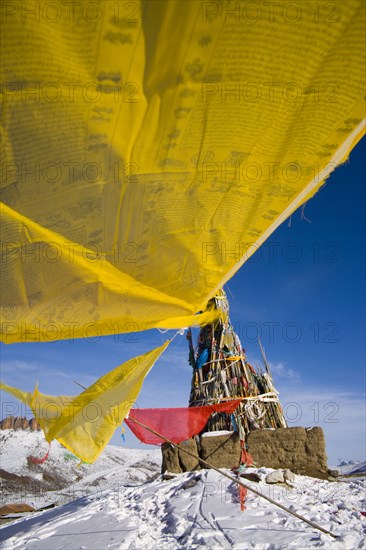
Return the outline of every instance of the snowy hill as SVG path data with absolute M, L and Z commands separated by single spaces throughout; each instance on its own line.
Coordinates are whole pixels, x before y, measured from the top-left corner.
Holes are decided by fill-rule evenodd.
M 1 469 L 19 476 L 31 476 L 43 482 L 55 475 L 71 484 L 51 493 L 59 501 L 61 493 L 66 495 L 63 505 L 47 511 L 38 512 L 0 528 L 1 548 L 5 550 L 58 550 L 116 550 L 175 550 L 207 548 L 213 550 L 232 548 L 236 550 L 278 550 L 290 548 L 308 549 L 321 547 L 325 549 L 352 550 L 364 548 L 365 518 L 360 512 L 366 510 L 364 479 L 351 479 L 335 483 L 296 475 L 293 487 L 282 485 L 268 485 L 264 478 L 271 469 L 247 469 L 260 475 L 261 481 L 257 483 L 246 481 L 246 483 L 339 536 L 337 540 L 319 532 L 252 493 L 248 493 L 245 511 L 241 513 L 237 486 L 211 469 L 179 475 L 169 481 L 163 481 L 158 473 L 160 468 L 160 450 L 148 451 L 108 447 L 96 464 L 77 467 L 75 460 L 65 458 L 65 451 L 57 444 L 52 444 L 49 459 L 32 473 L 25 457 L 30 454 L 41 456 L 48 449 L 40 433 L 8 432 L 2 443 Z M 71 485 L 86 494 L 72 501 Z M 51 496 L 44 495 L 44 501 L 51 501 Z M 36 453 L 35 444 L 39 446 Z
M 128 449 L 109 445 L 94 464 L 83 464 L 56 441 L 52 442 L 48 459 L 42 464 L 35 464 L 26 458 L 30 456 L 39 457 L 44 456 L 49 448 L 42 431 L 32 432 L 28 430 L 24 431 L 2 430 L 0 434 L 0 482 L 1 492 L 0 505 L 16 502 L 24 502 L 36 508 L 52 503 L 63 504 L 82 496 L 91 495 L 98 496 L 105 490 L 113 491 L 121 483 L 130 483 L 136 485 L 147 481 L 160 474 L 161 466 L 161 453 L 159 448 L 149 451 L 142 449 Z
M 342 476 L 350 476 L 365 475 L 366 473 L 366 462 L 358 462 L 350 460 L 351 461 L 344 461 L 340 463 L 337 467 L 337 468 Z

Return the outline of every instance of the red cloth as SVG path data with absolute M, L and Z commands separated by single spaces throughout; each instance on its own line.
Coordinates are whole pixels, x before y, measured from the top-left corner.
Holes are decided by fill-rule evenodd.
M 246 451 L 244 447 L 243 442 L 242 445 L 241 458 L 240 460 L 241 464 L 246 464 L 247 467 L 249 467 L 253 465 L 254 461 L 253 456 Z
M 241 457 L 240 462 L 248 467 L 252 466 L 254 462 L 253 456 L 246 451 L 244 447 L 244 442 L 242 442 L 242 446 Z M 247 492 L 248 492 L 246 488 L 240 485 L 239 488 L 239 495 L 241 511 L 245 511 L 246 510 L 245 501 L 246 503 Z
M 239 486 L 239 495 L 241 511 L 245 511 L 246 510 L 245 501 L 246 503 L 247 492 L 248 492 L 246 488 L 240 485 Z
M 213 412 L 225 412 L 229 414 L 233 413 L 236 409 L 241 401 L 240 399 L 219 403 L 220 404 L 199 407 L 181 408 L 147 409 L 131 409 L 129 415 L 125 422 L 137 438 L 141 441 L 148 444 L 160 445 L 165 442 L 160 437 L 156 436 L 144 428 L 133 422 L 134 418 L 164 436 L 168 439 L 177 444 L 194 436 L 201 432 Z
M 49 444 L 49 448 L 46 454 L 41 458 L 33 457 L 34 456 L 30 456 L 27 458 L 33 462 L 33 463 L 37 464 L 41 464 L 45 463 L 45 462 L 48 458 L 49 457 L 50 449 L 51 444 Z

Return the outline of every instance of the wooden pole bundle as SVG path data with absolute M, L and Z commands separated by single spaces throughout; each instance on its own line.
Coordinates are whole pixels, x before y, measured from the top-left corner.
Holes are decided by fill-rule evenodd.
M 238 336 L 234 331 L 229 318 L 229 308 L 226 293 L 222 289 L 212 300 L 212 305 L 224 313 L 224 320 L 221 319 L 215 323 L 202 327 L 199 335 L 197 347 L 192 360 L 192 338 L 189 332 L 190 352 L 190 363 L 194 369 L 189 403 L 191 407 L 217 403 L 225 399 L 257 397 L 254 401 L 243 401 L 234 414 L 216 413 L 212 415 L 203 431 L 230 430 L 239 431 L 241 440 L 245 441 L 247 434 L 254 429 L 278 428 L 287 426 L 263 349 L 260 344 L 266 372 L 262 373 L 252 367 L 248 362 Z M 274 398 L 269 401 L 261 396 L 268 393 L 273 393 Z

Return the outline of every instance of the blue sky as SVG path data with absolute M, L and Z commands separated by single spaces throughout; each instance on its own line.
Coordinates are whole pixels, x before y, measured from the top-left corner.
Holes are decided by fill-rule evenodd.
M 261 360 L 256 339 L 260 333 L 289 425 L 321 425 L 325 431 L 329 464 L 334 465 L 340 459 L 365 459 L 365 237 L 365 174 L 366 142 L 365 138 L 351 154 L 349 161 L 334 172 L 325 185 L 305 207 L 304 216 L 298 211 L 282 225 L 229 282 L 226 288 L 230 301 L 232 323 L 236 328 L 249 359 L 254 364 Z M 1 377 L 7 383 L 30 391 L 38 381 L 41 392 L 52 394 L 78 394 L 78 389 L 73 380 L 89 386 L 100 376 L 128 359 L 160 345 L 173 331 L 164 335 L 155 330 L 142 333 L 101 338 L 96 341 L 75 340 L 49 343 L 1 344 Z M 174 407 L 187 405 L 190 390 L 191 370 L 188 364 L 186 338 L 178 335 L 147 377 L 137 403 L 141 407 Z M 28 412 L 11 397 L 1 391 L 2 415 Z M 141 446 L 127 429 L 127 447 Z M 122 445 L 119 429 L 112 440 L 113 444 Z

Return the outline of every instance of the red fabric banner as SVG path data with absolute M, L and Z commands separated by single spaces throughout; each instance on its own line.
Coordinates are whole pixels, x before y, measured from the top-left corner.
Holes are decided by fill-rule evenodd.
M 241 401 L 240 399 L 207 406 L 184 408 L 139 409 L 130 409 L 129 417 L 124 420 L 128 426 L 137 438 L 144 443 L 156 445 L 160 445 L 165 442 L 159 437 L 153 434 L 135 423 L 130 419 L 135 419 L 139 421 L 177 444 L 194 436 L 201 432 L 213 412 L 225 412 L 229 414 L 233 413 L 236 409 Z
M 51 443 L 49 443 L 49 447 L 47 452 L 43 457 L 39 458 L 31 456 L 26 457 L 31 461 L 36 464 L 44 464 L 47 459 L 48 459 L 50 451 L 51 445 Z

